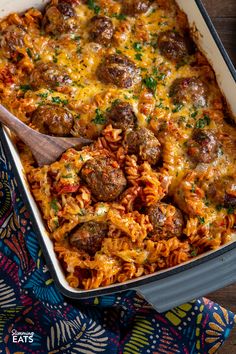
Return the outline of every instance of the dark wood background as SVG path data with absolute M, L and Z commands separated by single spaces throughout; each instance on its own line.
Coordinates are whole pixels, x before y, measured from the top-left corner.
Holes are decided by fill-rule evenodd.
M 236 0 L 202 0 L 220 36 L 223 43 L 236 68 Z M 236 283 L 226 288 L 210 294 L 205 296 L 214 301 L 236 313 Z M 218 354 L 236 354 L 236 327 L 232 332 L 230 337 L 219 351 Z

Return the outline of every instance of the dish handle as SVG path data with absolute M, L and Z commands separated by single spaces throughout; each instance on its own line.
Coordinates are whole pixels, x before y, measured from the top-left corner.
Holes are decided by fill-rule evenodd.
M 202 296 L 236 282 L 236 248 L 235 248 L 223 254 L 208 261 L 198 263 L 192 267 L 184 270 L 152 283 L 135 288 L 136 291 L 142 296 L 159 312 L 164 312 L 191 300 Z

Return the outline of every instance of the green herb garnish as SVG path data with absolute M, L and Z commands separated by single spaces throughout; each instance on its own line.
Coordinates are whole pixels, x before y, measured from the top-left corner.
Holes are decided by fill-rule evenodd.
M 152 118 L 150 114 L 147 118 L 146 116 L 146 122 L 149 124 Z
M 194 248 L 193 249 L 190 254 L 192 257 L 196 257 L 198 253 L 198 249 Z
M 52 102 L 58 104 L 62 103 L 63 104 L 65 105 L 68 104 L 68 100 L 64 99 L 59 98 L 61 97 L 55 96 L 57 97 L 52 97 Z
M 191 116 L 192 118 L 196 118 L 196 117 L 198 113 L 198 111 L 196 111 L 192 113 Z
M 100 109 L 96 109 L 96 115 L 94 119 L 93 118 L 93 122 L 96 124 L 98 124 L 102 125 L 106 123 L 106 119 L 104 115 L 103 114 Z
M 205 115 L 205 116 L 197 121 L 195 127 L 199 129 L 201 129 L 210 124 L 210 120 L 209 116 Z
M 26 84 L 27 85 L 20 85 L 20 90 L 24 91 L 22 92 L 26 92 L 33 89 L 32 88 L 30 85 Z
M 135 59 L 141 61 L 142 61 L 142 54 L 141 53 L 137 53 L 136 55 L 135 53 Z
M 151 90 L 154 95 L 155 95 L 155 93 L 157 86 L 157 82 L 154 78 L 150 76 L 151 77 L 147 77 L 143 79 L 143 82 L 147 88 Z
M 178 112 L 182 109 L 184 105 L 182 103 L 179 103 L 175 104 L 175 108 L 171 111 L 174 113 L 177 113 Z
M 122 14 L 118 14 L 114 13 L 116 14 L 112 14 L 112 18 L 113 17 L 119 20 L 125 20 L 126 19 L 126 15 L 125 15 L 121 13 Z
M 202 217 L 199 216 L 198 218 L 200 223 L 203 224 L 205 223 L 205 219 L 206 218 Z
M 45 93 L 40 93 L 36 95 L 42 98 L 47 98 L 48 97 L 48 93 L 46 91 Z
M 100 12 L 101 8 L 96 4 L 94 0 L 88 0 L 87 3 L 89 9 L 93 10 L 95 14 L 98 14 Z
M 136 42 L 133 44 L 133 48 L 134 48 L 136 52 L 138 52 L 142 51 L 142 47 L 141 43 Z
M 50 207 L 57 213 L 59 211 L 58 202 L 58 201 L 55 197 L 50 203 Z
M 227 214 L 228 214 L 231 215 L 229 214 L 234 214 L 235 208 L 232 206 L 230 206 L 227 210 Z
M 28 49 L 27 47 L 26 51 L 29 57 L 32 58 L 32 53 L 29 47 Z

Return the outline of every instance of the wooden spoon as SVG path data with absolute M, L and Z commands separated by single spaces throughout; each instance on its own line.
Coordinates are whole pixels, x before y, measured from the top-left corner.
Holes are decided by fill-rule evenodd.
M 54 137 L 40 133 L 31 128 L 18 119 L 11 113 L 7 109 L 0 105 L 0 122 L 7 126 L 11 130 L 30 148 L 39 166 L 47 165 L 53 163 L 60 157 L 63 152 L 72 147 L 76 147 L 80 148 L 85 145 L 92 143 L 92 140 L 86 139 L 81 137 L 77 138 Z

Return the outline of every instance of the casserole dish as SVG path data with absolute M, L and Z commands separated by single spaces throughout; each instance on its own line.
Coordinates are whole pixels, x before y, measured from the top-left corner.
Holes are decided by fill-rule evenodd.
M 53 250 L 53 246 L 44 227 L 43 222 L 38 209 L 32 197 L 28 187 L 17 151 L 11 141 L 8 133 L 4 130 L 1 134 L 7 154 L 12 158 L 12 163 L 19 181 L 22 186 L 24 196 L 29 207 L 32 211 L 34 225 L 39 236 L 41 245 L 48 261 L 49 266 L 57 284 L 64 295 L 77 299 L 106 294 L 116 291 L 120 291 L 128 289 L 135 289 L 143 294 L 159 311 L 164 310 L 220 286 L 224 286 L 233 280 L 234 269 L 235 245 L 234 241 L 216 251 L 209 252 L 186 263 L 168 270 L 160 271 L 155 274 L 141 277 L 137 280 L 128 281 L 120 285 L 107 286 L 96 290 L 83 291 L 71 288 L 67 283 L 59 263 Z M 211 24 L 207 18 L 201 4 L 197 1 L 190 1 L 187 5 L 182 1 L 177 1 L 178 4 L 188 16 L 190 24 L 193 29 L 193 34 L 198 42 L 198 45 L 207 56 L 217 75 L 218 82 L 234 114 L 236 113 L 236 108 L 233 104 L 236 91 L 234 70 L 217 37 L 214 32 Z M 21 11 L 26 9 L 19 0 L 16 8 L 14 3 L 14 11 Z M 12 11 L 9 2 L 8 2 L 3 10 L 3 16 Z M 36 4 L 34 2 L 27 5 L 40 6 L 40 1 Z M 210 34 L 209 27 L 215 37 L 215 41 Z M 212 275 L 213 268 L 215 271 L 215 279 Z M 203 15 L 205 16 L 207 22 L 204 22 Z

